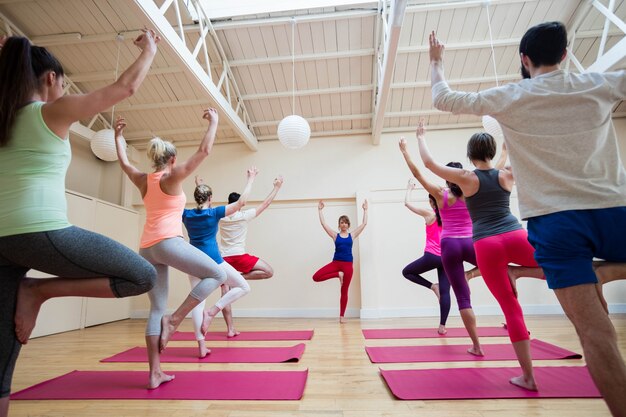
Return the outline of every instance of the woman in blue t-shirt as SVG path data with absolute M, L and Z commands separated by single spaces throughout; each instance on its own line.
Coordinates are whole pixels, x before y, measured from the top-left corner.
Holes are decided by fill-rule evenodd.
M 367 224 L 367 216 L 368 204 L 366 199 L 362 206 L 364 211 L 362 224 L 356 228 L 353 234 L 349 233 L 350 223 L 348 216 L 344 215 L 339 217 L 338 225 L 340 231 L 338 233 L 325 223 L 323 213 L 324 204 L 321 200 L 318 205 L 318 210 L 320 222 L 325 231 L 333 240 L 335 244 L 335 252 L 332 262 L 319 269 L 313 276 L 313 280 L 316 282 L 324 281 L 333 278 L 339 278 L 341 285 L 340 308 L 340 324 L 345 322 L 344 316 L 348 301 L 348 291 L 353 273 L 353 261 L 352 250 L 353 240 L 359 236 Z
M 214 316 L 232 303 L 250 292 L 250 286 L 239 272 L 223 260 L 219 251 L 216 236 L 220 219 L 230 215 L 241 209 L 245 204 L 258 171 L 254 166 L 247 170 L 247 184 L 239 200 L 226 206 L 211 207 L 212 189 L 196 177 L 196 187 L 194 193 L 194 198 L 198 207 L 194 209 L 185 209 L 182 216 L 191 244 L 211 257 L 226 273 L 227 278 L 223 285 L 222 297 L 208 310 L 204 310 L 205 302 L 204 300 L 192 310 L 192 318 L 195 334 L 199 349 L 199 357 L 203 358 L 210 352 L 205 343 L 205 335 Z M 237 335 L 231 322 L 227 320 L 229 337 Z M 190 275 L 189 279 L 192 288 L 196 286 L 201 279 Z M 229 288 L 225 292 L 224 288 Z

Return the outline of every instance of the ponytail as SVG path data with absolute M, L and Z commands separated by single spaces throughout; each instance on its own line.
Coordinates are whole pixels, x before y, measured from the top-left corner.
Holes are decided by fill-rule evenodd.
M 167 164 L 172 157 L 176 156 L 176 149 L 174 145 L 169 141 L 165 141 L 158 137 L 154 137 L 149 143 L 147 154 L 153 163 L 153 167 L 157 170 L 162 170 Z
M 430 194 L 428 196 L 431 203 L 433 207 L 436 218 L 437 223 L 441 228 L 442 224 L 442 221 L 437 202 L 434 196 Z
M 463 196 L 463 192 L 460 187 L 456 184 L 446 181 L 447 186 L 455 197 L 459 198 Z M 460 169 L 464 168 L 462 164 L 458 162 L 449 162 L 446 166 L 455 168 Z
M 27 38 L 19 37 L 10 37 L 5 42 L 0 53 L 0 147 L 5 146 L 9 142 L 11 130 L 15 121 L 18 110 L 25 105 L 32 95 L 35 90 L 37 82 L 32 66 L 31 53 L 31 45 Z
M 60 76 L 64 75 L 63 68 L 57 59 L 43 47 L 31 46 L 30 41 L 24 37 L 9 37 L 5 42 L 0 53 L 0 147 L 7 145 L 10 139 L 10 133 L 19 110 L 28 103 L 34 93 L 40 86 L 41 76 L 50 70 Z

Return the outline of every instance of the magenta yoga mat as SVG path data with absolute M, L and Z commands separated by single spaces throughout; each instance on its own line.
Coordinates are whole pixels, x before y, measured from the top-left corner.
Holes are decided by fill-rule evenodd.
M 238 335 L 234 337 L 228 337 L 226 332 L 208 332 L 205 337 L 205 340 L 210 341 L 276 341 L 299 340 L 311 340 L 313 335 L 313 330 L 290 330 L 288 331 L 243 331 Z M 177 332 L 169 339 L 172 341 L 195 341 L 196 339 L 193 332 Z
M 172 381 L 164 384 L 154 390 L 147 390 L 148 372 L 142 371 L 73 371 L 69 373 L 22 390 L 11 395 L 11 400 L 76 400 L 99 399 L 144 399 L 191 400 L 298 400 L 302 397 L 309 370 L 299 371 L 186 371 L 171 372 L 177 377 Z
M 521 375 L 520 367 L 508 368 L 469 368 L 418 370 L 381 370 L 381 374 L 392 392 L 398 398 L 404 400 L 478 399 L 519 398 L 602 398 L 594 384 L 586 367 L 535 367 L 534 372 L 539 391 L 535 392 L 526 390 L 513 385 L 508 382 L 510 378 Z
M 203 358 L 198 358 L 198 349 L 195 347 L 167 347 L 160 357 L 161 363 L 267 363 L 298 362 L 304 353 L 305 348 L 305 344 L 301 343 L 296 345 L 287 347 L 210 347 L 211 353 Z M 147 351 L 146 347 L 135 347 L 123 352 L 101 360 L 101 362 L 148 362 Z
M 438 335 L 437 329 L 425 328 L 408 328 L 404 329 L 361 329 L 365 339 L 395 339 L 418 338 L 434 338 L 457 337 L 470 337 L 464 328 L 448 328 L 446 335 Z M 483 337 L 508 337 L 508 331 L 503 327 L 478 327 L 478 336 Z
M 469 354 L 467 350 L 472 345 L 400 346 L 366 347 L 366 351 L 372 363 L 442 362 L 516 360 L 515 351 L 510 343 L 504 344 L 483 344 L 482 346 L 485 356 L 480 357 Z M 539 340 L 534 339 L 530 341 L 532 358 L 536 360 L 581 359 L 582 355 Z

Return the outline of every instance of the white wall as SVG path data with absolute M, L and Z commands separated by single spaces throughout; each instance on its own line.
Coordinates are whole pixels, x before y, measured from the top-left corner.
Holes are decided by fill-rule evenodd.
M 401 275 L 402 268 L 424 252 L 424 221 L 403 207 L 404 189 L 410 174 L 397 147 L 398 135 L 383 135 L 380 146 L 372 146 L 370 136 L 312 139 L 304 149 L 288 151 L 276 141 L 259 143 L 259 152 L 251 152 L 242 144 L 218 145 L 197 172 L 213 189 L 215 205 L 222 204 L 230 191 L 241 191 L 245 182 L 245 169 L 255 164 L 260 170 L 249 204 L 254 207 L 270 192 L 273 178 L 280 173 L 285 177 L 285 183 L 273 205 L 260 217 L 251 223 L 248 240 L 248 251 L 268 261 L 275 268 L 275 277 L 266 281 L 252 282 L 252 293 L 234 305 L 235 316 L 336 316 L 338 312 L 339 282 L 312 283 L 311 277 L 315 270 L 331 260 L 333 244 L 320 227 L 316 210 L 317 201 L 322 198 L 330 203 L 325 217 L 332 225 L 340 214 L 348 214 L 355 228 L 363 199 L 370 199 L 370 217 L 368 226 L 355 245 L 355 274 L 351 288 L 347 314 L 374 317 L 438 314 L 438 306 L 431 292 L 407 281 Z M 465 144 L 474 129 L 435 131 L 428 134 L 429 145 L 435 157 L 442 161 L 456 160 L 468 165 L 465 155 Z M 521 280 L 519 284 L 520 299 L 527 313 L 555 313 L 561 311 L 553 294 L 544 283 L 536 280 Z M 478 314 L 500 314 L 496 303 L 481 279 L 471 281 L 473 303 Z M 169 307 L 174 309 L 190 291 L 187 277 L 174 271 L 171 275 Z M 610 283 L 604 291 L 614 311 L 626 311 L 626 281 Z M 620 136 L 622 160 L 626 160 L 626 118 L 615 122 Z M 133 305 L 134 316 L 144 316 L 148 309 L 147 297 L 136 299 Z M 413 133 L 407 135 L 410 153 L 418 160 L 417 149 Z M 193 178 L 188 178 L 184 188 L 192 207 Z M 195 148 L 181 148 L 178 158 L 183 161 L 194 152 Z M 426 205 L 425 192 L 418 190 L 413 194 Z M 142 201 L 135 191 L 133 200 L 140 210 Z M 436 273 L 427 273 L 429 279 L 436 280 Z M 512 206 L 517 215 L 517 207 L 514 195 Z

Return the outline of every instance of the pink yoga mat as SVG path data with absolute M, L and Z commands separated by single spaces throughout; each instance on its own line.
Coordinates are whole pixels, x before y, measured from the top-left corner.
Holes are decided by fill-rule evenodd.
M 302 371 L 256 371 L 252 372 L 230 371 L 183 371 L 171 372 L 176 378 L 154 390 L 147 390 L 148 372 L 142 371 L 74 371 L 59 377 L 41 383 L 12 394 L 11 400 L 62 400 L 111 399 L 147 399 L 192 400 L 298 400 L 302 397 L 309 370 Z
M 441 335 L 437 334 L 437 329 L 423 328 L 410 328 L 406 329 L 362 329 L 365 339 L 395 339 L 418 338 L 434 338 L 457 337 L 470 337 L 464 328 L 451 328 L 447 329 L 447 334 Z M 508 331 L 503 327 L 478 327 L 478 335 L 481 337 L 508 337 Z
M 204 358 L 198 358 L 198 349 L 195 347 L 167 347 L 161 355 L 160 359 L 162 363 L 267 363 L 298 362 L 302 355 L 305 349 L 305 344 L 301 343 L 296 345 L 288 347 L 210 347 L 211 353 Z M 100 362 L 148 362 L 147 349 L 144 347 L 135 347 L 105 359 Z
M 227 332 L 208 332 L 205 337 L 205 340 L 210 341 L 275 341 L 298 340 L 310 340 L 313 335 L 313 330 L 298 330 L 296 331 L 243 331 L 237 336 L 231 338 L 227 337 Z M 196 339 L 193 332 L 175 332 L 170 341 L 195 341 Z
M 465 361 L 485 361 L 508 360 L 516 360 L 515 351 L 510 343 L 504 344 L 487 344 L 481 345 L 486 356 L 480 357 L 469 354 L 467 350 L 471 345 L 404 346 L 366 347 L 366 351 L 372 363 L 444 362 Z M 532 359 L 537 360 L 574 359 L 581 359 L 582 355 L 539 340 L 534 339 L 530 341 Z
M 590 376 L 586 367 L 534 367 L 535 377 L 539 388 L 539 392 L 533 392 L 516 387 L 508 382 L 510 378 L 521 375 L 521 371 L 519 367 L 509 368 L 470 368 L 419 370 L 381 370 L 381 374 L 394 395 L 398 398 L 404 400 L 481 399 L 512 398 L 597 398 L 601 397 Z

